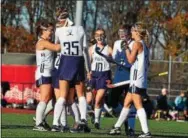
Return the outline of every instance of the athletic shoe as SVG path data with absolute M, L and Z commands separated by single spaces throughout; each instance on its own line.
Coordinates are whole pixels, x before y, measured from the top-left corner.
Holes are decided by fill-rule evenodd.
M 129 136 L 134 136 L 135 134 L 134 130 L 132 129 L 128 129 L 128 131 L 126 131 L 126 135 Z
M 67 125 L 65 126 L 61 126 L 61 132 L 68 132 L 70 129 Z
M 143 132 L 137 137 L 140 138 L 151 138 L 152 137 L 150 132 L 146 133 L 143 133 Z
M 86 133 L 92 132 L 90 131 L 92 130 L 88 127 L 87 122 L 85 119 L 82 119 L 80 123 L 81 129 Z
M 73 127 L 73 128 L 70 129 L 70 132 L 73 133 L 79 133 L 81 131 L 81 127 L 79 123 L 75 123 Z
M 99 123 L 96 122 L 94 125 L 96 129 L 100 129 L 100 127 Z
M 42 123 L 36 126 L 34 126 L 33 130 L 36 131 L 48 131 L 48 129 L 46 129 Z
M 56 125 L 53 125 L 51 129 L 51 131 L 56 132 L 60 132 L 61 131 L 61 127 Z
M 45 121 L 47 120 L 43 120 L 42 124 L 43 124 L 44 127 L 50 131 L 51 129 L 50 125 Z
M 109 134 L 112 135 L 120 135 L 121 133 L 121 128 L 119 127 L 114 127 L 110 130 Z

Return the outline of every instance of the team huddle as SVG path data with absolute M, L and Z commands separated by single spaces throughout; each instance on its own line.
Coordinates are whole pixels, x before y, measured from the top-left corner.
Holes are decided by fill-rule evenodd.
M 87 91 L 87 94 L 92 93 L 92 89 L 96 91 L 95 95 L 90 99 L 94 99 L 93 109 L 94 107 L 94 125 L 96 129 L 100 129 L 100 122 L 101 112 L 105 101 L 104 99 L 107 89 L 112 87 L 114 83 L 130 80 L 131 82 L 116 88 L 112 88 L 112 96 L 115 94 L 113 103 L 117 104 L 119 95 L 120 96 L 123 92 L 125 96 L 122 110 L 116 123 L 110 131 L 109 135 L 119 135 L 121 132 L 121 127 L 123 123 L 127 124 L 127 117 L 128 119 L 128 135 L 134 135 L 134 120 L 129 124 L 129 115 L 137 110 L 137 115 L 140 121 L 143 133 L 138 137 L 151 137 L 148 127 L 146 113 L 142 104 L 141 94 L 146 92 L 147 86 L 147 76 L 149 61 L 149 49 L 146 41 L 148 34 L 146 29 L 142 25 L 138 23 L 132 26 L 126 25 L 121 25 L 118 32 L 120 39 L 115 42 L 113 49 L 107 44 L 106 39 L 105 30 L 100 28 L 95 31 L 94 37 L 95 41 L 92 46 L 89 47 L 87 43 L 86 34 L 82 26 L 76 26 L 69 18 L 67 9 L 59 8 L 56 14 L 57 20 L 55 29 L 51 23 L 47 22 L 42 22 L 37 28 L 38 41 L 36 44 L 36 57 L 37 67 L 35 75 L 36 83 L 40 90 L 40 101 L 37 105 L 34 130 L 41 131 L 47 131 L 62 132 L 69 131 L 72 133 L 83 132 L 88 134 L 91 130 L 88 125 L 87 120 L 87 108 L 91 101 L 87 102 L 85 92 Z M 71 111 L 75 121 L 73 128 L 69 129 L 67 119 L 67 106 Z M 53 108 L 54 110 L 52 128 L 45 121 L 47 115 Z M 113 80 L 111 77 L 111 63 L 117 63 L 115 74 Z M 55 39 L 54 43 L 51 42 L 54 30 L 55 30 Z M 86 81 L 90 89 L 88 90 L 85 89 Z

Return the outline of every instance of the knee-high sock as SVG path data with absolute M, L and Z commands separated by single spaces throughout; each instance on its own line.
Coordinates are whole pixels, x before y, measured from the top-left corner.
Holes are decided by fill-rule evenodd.
M 86 98 L 83 96 L 81 97 L 79 97 L 79 108 L 81 116 L 81 119 L 85 119 L 86 120 L 87 106 Z
M 45 109 L 46 109 L 46 102 L 42 101 L 38 103 L 36 111 L 36 125 L 40 125 L 38 124 L 42 123 Z
M 64 126 L 68 125 L 67 124 L 67 114 L 66 105 L 64 110 L 62 110 L 62 111 L 60 119 L 60 124 Z
M 62 111 L 65 110 L 65 99 L 62 97 L 60 97 L 57 101 L 54 108 L 54 114 L 53 118 L 54 116 L 53 121 L 53 125 L 55 125 L 59 126 L 60 125 L 59 122 Z
M 121 127 L 121 126 L 123 123 L 127 118 L 129 113 L 129 109 L 127 108 L 123 108 L 121 112 L 117 122 L 116 121 L 115 127 Z
M 101 112 L 101 108 L 95 108 L 94 113 L 95 111 L 95 123 L 100 123 Z
M 78 108 L 76 103 L 74 101 L 70 106 L 70 108 L 75 119 L 75 122 L 79 123 L 80 121 L 80 116 Z
M 137 110 L 137 114 L 141 124 L 142 130 L 144 133 L 148 133 L 149 131 L 147 121 L 147 116 L 144 108 L 139 109 Z
M 129 129 L 130 129 L 134 130 L 135 126 L 135 118 L 136 110 L 134 106 L 131 106 L 130 111 L 128 117 L 128 125 Z
M 45 110 L 43 118 L 45 120 L 48 114 L 52 111 L 54 107 L 53 103 L 53 99 L 51 99 L 48 103 Z

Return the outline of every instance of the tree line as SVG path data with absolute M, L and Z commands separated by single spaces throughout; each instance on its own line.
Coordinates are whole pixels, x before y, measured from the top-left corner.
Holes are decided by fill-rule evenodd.
M 149 1 L 131 0 L 133 1 L 121 0 L 112 1 L 104 0 L 97 0 L 95 1 L 84 1 L 83 12 L 83 25 L 87 32 L 88 40 L 92 38 L 94 31 L 99 27 L 103 27 L 106 31 L 108 43 L 109 45 L 113 46 L 114 41 L 118 39 L 118 33 L 117 35 L 118 28 L 121 23 L 129 24 L 133 24 L 139 21 L 145 24 L 150 34 L 151 58 L 154 59 L 156 53 L 156 49 L 161 46 L 164 50 L 164 59 L 168 59 L 169 55 L 175 57 L 188 49 L 188 1 Z M 6 47 L 9 52 L 34 52 L 36 39 L 35 34 L 35 27 L 41 20 L 46 19 L 54 23 L 56 22 L 55 16 L 55 12 L 58 7 L 65 7 L 69 10 L 70 14 L 70 18 L 74 21 L 75 17 L 76 5 L 76 1 L 74 0 L 5 0 L 1 0 L 1 7 L 2 5 L 1 13 L 1 24 L 2 36 L 1 40 L 2 44 L 2 49 Z M 183 60 L 188 62 L 188 58 L 186 55 Z

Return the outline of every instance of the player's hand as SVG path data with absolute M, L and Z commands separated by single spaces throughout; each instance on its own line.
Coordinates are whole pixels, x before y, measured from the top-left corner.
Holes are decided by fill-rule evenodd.
M 126 50 L 128 47 L 128 42 L 124 40 L 121 42 L 121 48 L 122 50 Z
M 87 79 L 90 80 L 91 80 L 92 76 L 92 74 L 93 73 L 89 72 L 87 74 Z
M 105 85 L 109 88 L 113 88 L 113 84 L 112 84 L 111 80 L 106 80 L 107 85 Z
M 110 84 L 111 84 L 111 80 L 106 80 L 107 85 Z
M 106 84 L 107 88 L 114 88 L 114 85 L 112 84 L 107 84 L 107 86 Z

